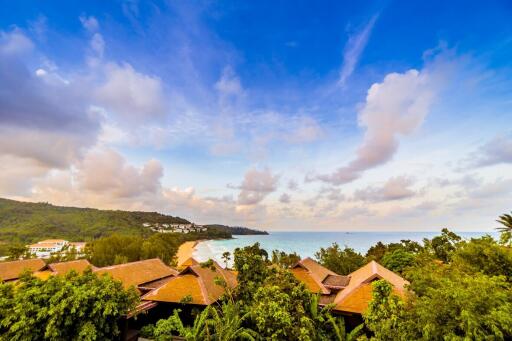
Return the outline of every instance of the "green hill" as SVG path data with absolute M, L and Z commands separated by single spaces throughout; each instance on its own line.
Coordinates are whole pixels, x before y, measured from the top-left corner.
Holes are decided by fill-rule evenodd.
M 154 212 L 136 212 L 113 210 L 101 210 L 97 209 L 55 206 L 47 203 L 33 203 L 10 200 L 0 198 L 0 242 L 18 242 L 27 243 L 46 238 L 61 238 L 73 241 L 90 240 L 111 234 L 115 232 L 132 235 L 147 236 L 153 233 L 147 227 L 143 227 L 142 223 L 190 223 L 187 220 Z

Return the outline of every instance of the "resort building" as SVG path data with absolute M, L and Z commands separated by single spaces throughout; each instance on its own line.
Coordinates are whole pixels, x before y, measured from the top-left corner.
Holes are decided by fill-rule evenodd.
M 211 266 L 206 266 L 198 264 L 187 267 L 174 277 L 161 286 L 143 296 L 141 300 L 176 304 L 177 303 L 183 303 L 202 306 L 209 305 L 217 301 L 225 292 L 226 288 L 232 289 L 236 287 L 237 281 L 235 274 L 230 271 L 223 268 L 217 263 L 213 262 Z
M 48 269 L 54 274 L 65 274 L 73 270 L 78 273 L 83 273 L 87 268 L 91 268 L 93 270 L 98 269 L 92 265 L 89 261 L 84 259 L 79 260 L 69 261 L 65 262 L 53 263 L 48 265 Z
M 53 254 L 55 254 L 63 252 L 67 252 L 73 249 L 78 253 L 76 254 L 81 254 L 85 247 L 86 242 L 69 242 L 65 240 L 59 239 L 47 239 L 27 246 L 29 252 L 39 258 L 49 258 Z
M 376 280 L 384 279 L 392 285 L 394 293 L 403 297 L 409 282 L 376 262 L 372 261 L 364 266 L 346 276 L 339 275 L 329 270 L 310 258 L 307 258 L 300 261 L 290 269 L 296 278 L 305 284 L 310 291 L 321 294 L 320 299 L 320 305 L 335 304 L 333 311 L 345 315 L 360 315 L 365 312 L 372 297 L 372 287 L 371 283 Z

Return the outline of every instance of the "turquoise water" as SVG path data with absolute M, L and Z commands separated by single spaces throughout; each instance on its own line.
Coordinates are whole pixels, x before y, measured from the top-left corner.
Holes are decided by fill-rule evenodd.
M 329 247 L 334 241 L 343 246 L 349 246 L 359 252 L 364 253 L 373 245 L 380 241 L 384 243 L 398 242 L 402 239 L 408 239 L 416 241 L 421 241 L 425 238 L 431 238 L 441 233 L 439 232 L 274 232 L 268 235 L 234 236 L 234 239 L 205 241 L 198 244 L 194 253 L 194 257 L 200 261 L 205 261 L 211 258 L 217 260 L 220 264 L 224 264 L 221 257 L 223 252 L 228 251 L 232 253 L 236 247 L 243 247 L 254 243 L 259 242 L 263 248 L 270 252 L 275 249 L 287 252 L 297 252 L 302 258 L 307 257 L 314 257 L 314 254 L 322 247 Z M 487 234 L 497 237 L 499 235 L 495 232 L 456 232 L 461 236 L 468 239 L 474 237 L 478 237 Z

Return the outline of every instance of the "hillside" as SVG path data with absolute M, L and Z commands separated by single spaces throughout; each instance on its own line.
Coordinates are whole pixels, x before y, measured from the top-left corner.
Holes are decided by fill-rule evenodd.
M 103 210 L 87 208 L 66 207 L 56 206 L 46 203 L 36 203 L 22 202 L 0 198 L 0 242 L 31 242 L 46 238 L 63 238 L 72 241 L 89 240 L 117 232 L 130 235 L 147 236 L 153 232 L 141 225 L 146 222 L 153 223 L 190 223 L 186 220 L 178 217 L 169 216 L 154 212 L 136 212 L 112 210 Z
M 234 226 L 229 226 L 218 224 L 212 224 L 208 225 L 204 225 L 204 226 L 209 228 L 210 229 L 214 229 L 225 232 L 228 232 L 233 235 L 268 235 L 268 233 L 269 232 L 252 229 L 246 227 Z

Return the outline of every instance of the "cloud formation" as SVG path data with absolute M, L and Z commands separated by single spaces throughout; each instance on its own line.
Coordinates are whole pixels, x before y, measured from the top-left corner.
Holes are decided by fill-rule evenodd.
M 391 160 L 398 149 L 400 136 L 410 135 L 421 125 L 428 114 L 434 98 L 434 90 L 430 81 L 429 73 L 410 70 L 404 73 L 392 73 L 387 75 L 382 82 L 373 84 L 368 91 L 365 103 L 358 114 L 359 126 L 365 129 L 363 142 L 357 151 L 357 157 L 346 166 L 340 168 L 331 174 L 319 175 L 316 179 L 335 185 L 340 185 L 353 181 L 361 176 L 364 171 L 383 164 Z
M 351 75 L 353 73 L 362 53 L 367 44 L 373 28 L 378 17 L 378 15 L 374 15 L 360 30 L 349 36 L 348 42 L 346 43 L 343 54 L 343 62 L 339 77 L 338 83 L 340 86 L 344 86 L 347 80 Z
M 252 169 L 245 173 L 242 183 L 238 186 L 230 186 L 230 188 L 235 188 L 240 189 L 237 201 L 239 205 L 255 205 L 261 202 L 271 193 L 277 190 L 277 187 L 279 176 L 274 174 L 267 168 L 262 170 Z
M 384 183 L 382 187 L 371 186 L 355 191 L 354 195 L 354 199 L 357 200 L 373 202 L 379 202 L 400 200 L 413 197 L 417 194 L 411 187 L 414 183 L 412 178 L 404 176 L 398 176 L 391 178 Z
M 508 164 L 512 163 L 512 135 L 502 135 L 496 137 L 483 145 L 468 158 L 467 162 L 474 167 L 481 167 L 494 165 L 499 164 Z

